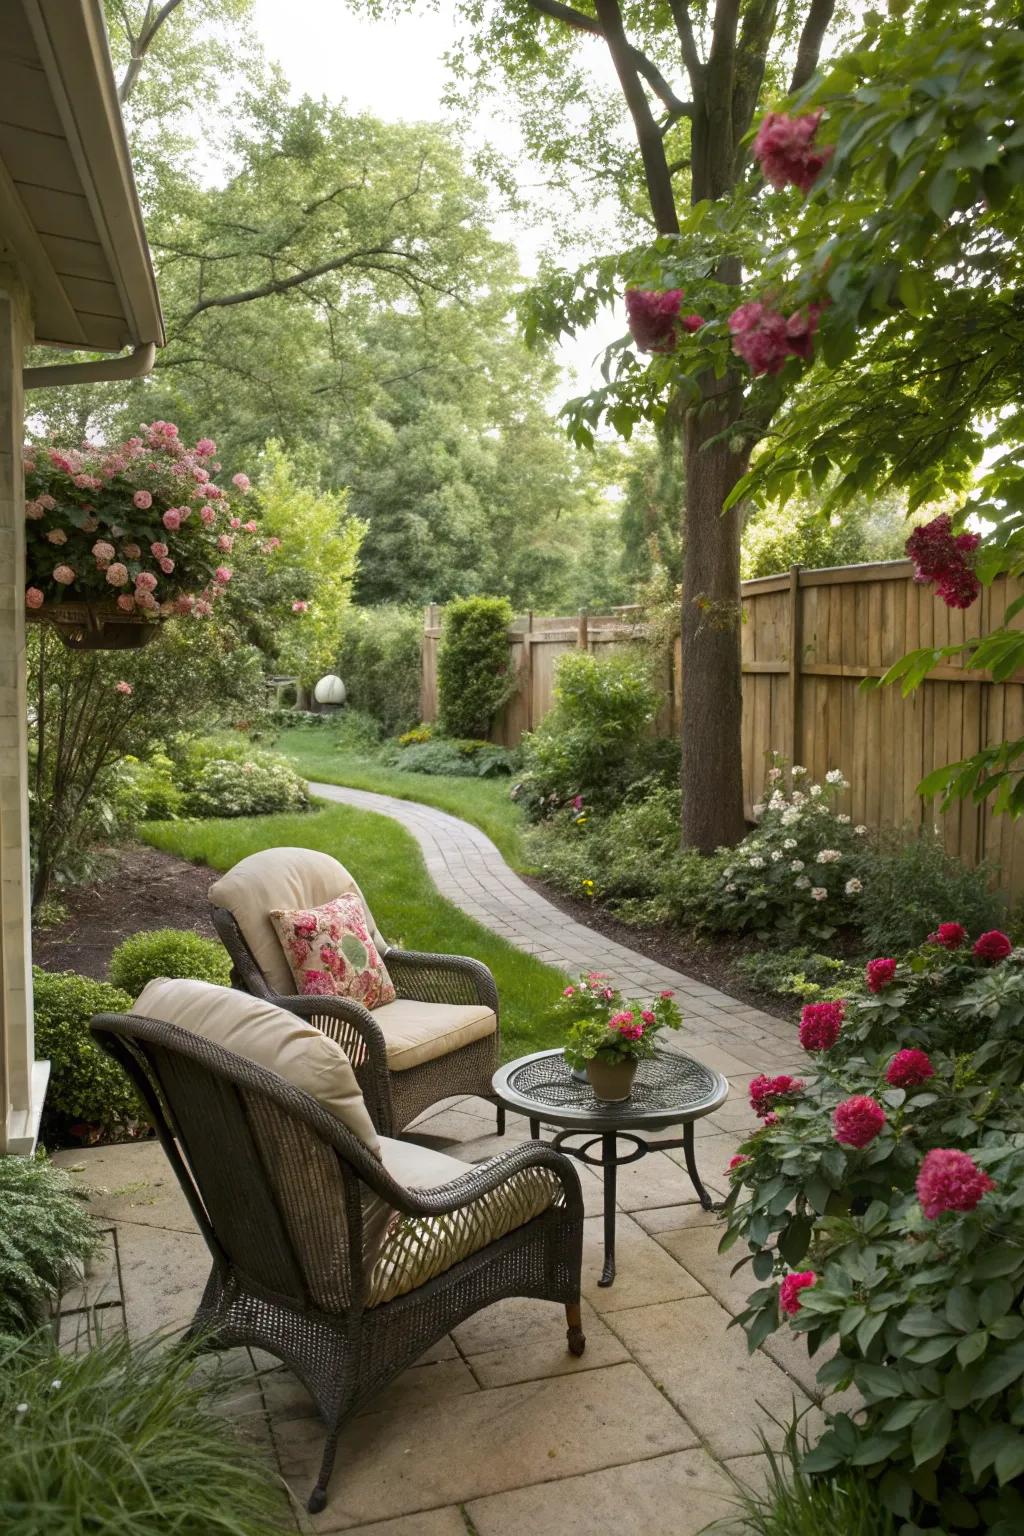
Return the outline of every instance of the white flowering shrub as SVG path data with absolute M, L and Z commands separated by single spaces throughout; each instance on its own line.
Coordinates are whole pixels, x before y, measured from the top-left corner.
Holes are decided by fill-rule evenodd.
M 307 809 L 309 804 L 308 786 L 286 760 L 263 753 L 254 753 L 243 761 L 218 757 L 207 762 L 196 777 L 188 794 L 187 811 L 190 816 L 203 818 L 248 816 Z
M 782 933 L 791 938 L 828 938 L 840 927 L 858 921 L 858 903 L 863 890 L 863 842 L 867 828 L 852 825 L 849 817 L 836 809 L 840 795 L 849 787 L 839 769 L 829 771 L 824 784 L 810 783 L 806 769 L 795 765 L 788 773 L 777 758 L 768 771 L 763 802 L 753 807 L 758 826 L 723 861 L 709 896 L 709 924 L 719 930 L 762 933 Z

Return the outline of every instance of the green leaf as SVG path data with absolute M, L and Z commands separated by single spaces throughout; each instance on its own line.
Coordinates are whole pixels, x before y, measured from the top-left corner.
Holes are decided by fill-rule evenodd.
M 1008 1349 L 986 1361 L 980 1368 L 975 1368 L 977 1373 L 974 1380 L 974 1392 L 978 1399 L 986 1398 L 1021 1380 L 1024 1375 L 1024 1341 L 1011 1345 Z
M 956 198 L 958 177 L 955 172 L 947 169 L 941 171 L 934 177 L 929 185 L 927 196 L 929 205 L 940 221 L 945 221 L 952 210 Z
M 911 1442 L 914 1466 L 919 1467 L 937 1455 L 947 1443 L 953 1426 L 953 1416 L 948 1404 L 937 1400 L 925 1410 L 914 1425 L 911 1435 Z
M 973 1276 L 978 1279 L 992 1279 L 1013 1273 L 1024 1264 L 1024 1251 L 1018 1248 L 1002 1246 L 988 1250 L 975 1262 L 973 1269 Z
M 912 268 L 904 267 L 900 272 L 897 282 L 897 296 L 906 309 L 914 316 L 919 318 L 923 315 L 925 307 L 925 289 L 922 279 Z
M 994 1467 L 997 1479 L 1001 1486 L 1019 1477 L 1024 1471 L 1024 1436 L 1018 1434 L 1011 1443 L 1005 1444 L 995 1458 Z

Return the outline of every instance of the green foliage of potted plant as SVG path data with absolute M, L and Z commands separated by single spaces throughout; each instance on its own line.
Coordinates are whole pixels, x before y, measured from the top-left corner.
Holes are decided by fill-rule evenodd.
M 601 972 L 582 973 L 577 982 L 566 987 L 556 1009 L 567 1026 L 565 1060 L 577 1073 L 585 1072 L 598 1099 L 613 1103 L 629 1099 L 639 1062 L 654 1056 L 656 1036 L 663 1028 L 678 1029 L 682 1018 L 671 991 L 666 990 L 648 1006 L 637 1000 L 624 1001 L 620 993 L 608 985 L 608 977 Z

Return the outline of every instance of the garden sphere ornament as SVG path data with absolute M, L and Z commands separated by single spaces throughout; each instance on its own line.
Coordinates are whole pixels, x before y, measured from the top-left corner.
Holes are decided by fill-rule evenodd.
M 314 691 L 314 699 L 318 704 L 336 707 L 344 705 L 347 695 L 345 686 L 341 678 L 332 674 L 327 674 L 316 683 Z

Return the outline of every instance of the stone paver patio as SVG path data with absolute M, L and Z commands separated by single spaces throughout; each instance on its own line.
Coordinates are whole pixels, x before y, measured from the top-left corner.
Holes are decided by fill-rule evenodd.
M 294 1529 L 368 1536 L 690 1536 L 735 1511 L 731 1478 L 754 1484 L 764 1470 L 759 1435 L 777 1443 L 795 1407 L 818 1416 L 815 1370 L 800 1341 L 780 1334 L 750 1356 L 741 1329 L 728 1327 L 755 1284 L 748 1268 L 730 1275 L 736 1255 L 718 1256 L 718 1219 L 700 1209 L 675 1148 L 619 1169 L 618 1277 L 612 1289 L 598 1289 L 602 1249 L 600 1181 L 578 1164 L 587 1210 L 583 1281 L 586 1354 L 577 1360 L 566 1352 L 562 1309 L 541 1302 L 505 1301 L 466 1321 L 351 1421 L 343 1435 L 327 1510 L 311 1520 L 302 1510 L 322 1452 L 323 1430 L 307 1393 L 275 1360 L 238 1353 L 238 1368 L 259 1367 L 259 1387 L 241 1386 L 233 1411 L 270 1447 L 296 1502 L 287 1517 Z M 799 1065 L 794 1026 L 736 1001 L 578 925 L 518 880 L 483 833 L 437 810 L 368 793 L 316 784 L 315 793 L 395 816 L 416 835 L 440 891 L 493 930 L 562 969 L 601 968 L 634 995 L 672 986 L 686 1016 L 678 1046 L 726 1073 L 734 1096 L 696 1126 L 699 1170 L 713 1194 L 725 1191 L 723 1171 L 743 1129 L 753 1124 L 745 1093 L 752 1074 Z M 58 1155 L 91 1194 L 91 1208 L 109 1229 L 108 1250 L 81 1291 L 64 1298 L 64 1333 L 73 1336 L 88 1316 L 139 1335 L 188 1323 L 207 1273 L 206 1251 L 158 1144 L 148 1142 Z M 492 1156 L 528 1135 L 527 1121 L 510 1113 L 506 1138 L 495 1137 L 492 1107 L 465 1097 L 434 1107 L 406 1133 L 472 1163 Z

